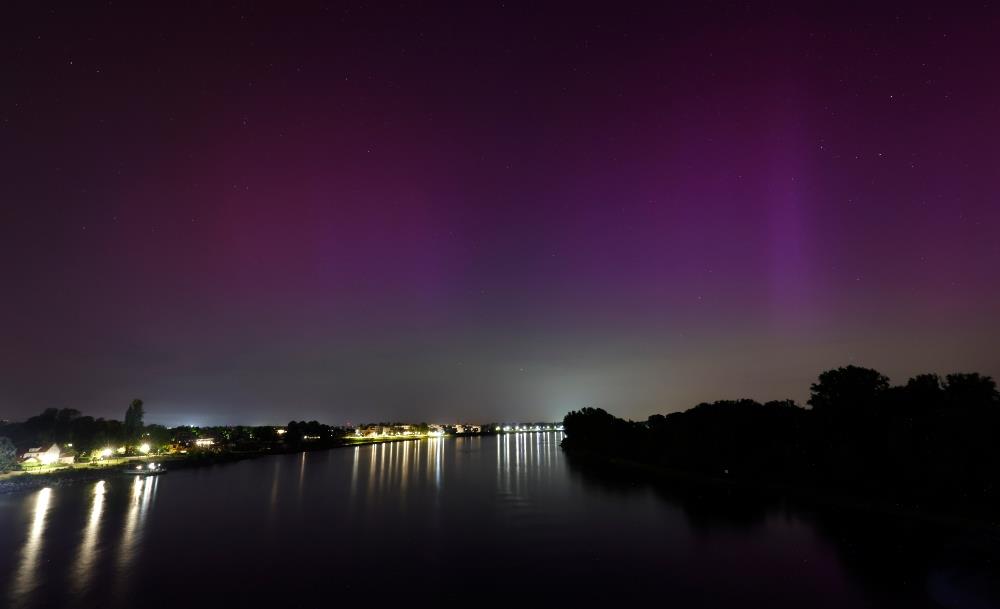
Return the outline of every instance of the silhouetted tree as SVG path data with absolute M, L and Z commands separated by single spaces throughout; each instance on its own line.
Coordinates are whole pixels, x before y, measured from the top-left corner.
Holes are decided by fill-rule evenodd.
M 874 370 L 851 365 L 824 372 L 819 377 L 818 382 L 811 385 L 811 396 L 808 402 L 817 413 L 832 414 L 855 412 L 876 405 L 883 392 L 889 388 L 889 379 Z
M 899 390 L 897 398 L 898 414 L 911 416 L 924 415 L 939 409 L 943 406 L 945 394 L 940 377 L 935 374 L 922 374 L 909 379 L 906 385 Z
M 171 435 L 168 429 L 161 425 L 155 424 L 145 426 L 144 430 L 143 437 L 148 439 L 151 445 L 155 447 L 161 447 L 169 443 L 171 438 Z
M 135 444 L 141 436 L 143 429 L 143 420 L 144 416 L 143 401 L 140 399 L 134 399 L 130 404 L 125 413 L 124 424 L 125 438 L 127 442 Z
M 976 409 L 988 409 L 996 407 L 999 399 L 996 384 L 991 377 L 981 375 L 977 373 L 957 373 L 947 375 L 944 390 L 945 400 L 949 407 Z

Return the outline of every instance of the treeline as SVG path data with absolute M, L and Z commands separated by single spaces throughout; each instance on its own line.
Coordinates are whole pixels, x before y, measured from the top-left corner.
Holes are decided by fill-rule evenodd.
M 296 421 L 292 420 L 286 425 L 283 440 L 290 445 L 296 445 L 307 442 L 340 443 L 343 437 L 352 431 L 347 428 L 323 424 L 316 421 Z
M 170 431 L 160 425 L 144 425 L 142 400 L 134 400 L 127 408 L 124 421 L 86 416 L 78 410 L 70 408 L 59 409 L 49 408 L 25 421 L 0 424 L 0 437 L 8 437 L 21 453 L 29 448 L 57 443 L 64 447 L 70 444 L 76 453 L 87 453 L 109 446 L 124 446 L 134 444 L 141 440 L 156 444 L 164 444 L 170 441 Z
M 295 446 L 308 442 L 328 443 L 338 441 L 349 430 L 312 421 L 291 421 L 283 428 L 279 426 L 215 426 L 201 427 L 179 426 L 170 428 L 160 425 L 143 423 L 144 413 L 141 400 L 134 400 L 127 409 L 123 420 L 95 418 L 70 408 L 59 409 L 51 408 L 22 422 L 0 423 L 0 438 L 8 438 L 13 446 L 15 454 L 21 454 L 29 448 L 57 443 L 69 452 L 84 456 L 107 447 L 126 447 L 126 454 L 134 454 L 138 443 L 148 443 L 155 450 L 162 450 L 171 444 L 186 445 L 200 438 L 212 438 L 216 447 L 243 450 L 256 450 L 277 444 Z
M 824 372 L 812 386 L 808 410 L 788 400 L 761 404 L 750 399 L 699 404 L 688 411 L 650 417 L 644 422 L 626 421 L 594 407 L 568 413 L 564 419 L 566 449 L 645 463 L 674 471 L 752 481 L 847 490 L 917 503 L 984 505 L 1000 506 L 1000 395 L 993 379 L 978 374 L 920 375 L 899 386 L 891 386 L 888 378 L 872 369 L 850 366 Z

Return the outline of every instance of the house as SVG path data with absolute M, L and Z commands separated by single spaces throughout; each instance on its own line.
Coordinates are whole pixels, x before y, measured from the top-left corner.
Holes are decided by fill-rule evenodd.
M 58 444 L 53 443 L 46 448 L 40 447 L 31 448 L 22 455 L 21 462 L 28 465 L 51 465 L 56 463 L 69 464 L 74 464 L 74 456 L 69 453 L 64 453 L 60 448 Z
M 365 427 L 356 429 L 356 433 L 358 437 L 367 437 L 371 438 L 386 437 L 393 435 L 391 427 L 376 425 L 370 425 Z

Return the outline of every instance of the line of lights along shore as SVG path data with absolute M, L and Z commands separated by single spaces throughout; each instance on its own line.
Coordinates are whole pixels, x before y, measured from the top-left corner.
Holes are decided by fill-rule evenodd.
M 496 432 L 535 432 L 558 431 L 563 431 L 563 426 L 559 423 L 558 425 L 510 426 L 497 426 L 495 429 Z

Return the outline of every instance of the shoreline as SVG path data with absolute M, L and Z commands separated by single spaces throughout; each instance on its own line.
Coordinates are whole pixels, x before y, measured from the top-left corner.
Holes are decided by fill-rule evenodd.
M 887 498 L 869 497 L 835 489 L 803 486 L 786 483 L 724 478 L 672 469 L 608 455 L 588 449 L 562 447 L 566 457 L 575 461 L 582 468 L 591 470 L 595 475 L 627 472 L 633 475 L 633 480 L 653 485 L 680 484 L 688 488 L 694 488 L 738 491 L 778 498 L 802 507 L 839 509 L 898 517 L 938 526 L 986 531 L 1000 537 L 1000 522 L 994 514 L 991 520 L 984 509 L 966 512 L 908 505 Z
M 57 468 L 43 472 L 15 471 L 0 475 L 0 496 L 52 486 L 58 486 L 101 479 L 111 475 L 120 475 L 127 464 L 152 460 L 163 462 L 167 470 L 175 469 L 179 470 L 216 465 L 222 465 L 256 458 L 336 449 L 391 442 L 414 441 L 428 439 L 422 437 L 400 437 L 361 439 L 353 438 L 334 444 L 303 446 L 292 449 L 262 450 L 238 452 L 206 452 L 123 458 L 112 465 L 93 465 L 86 467 L 73 467 Z

